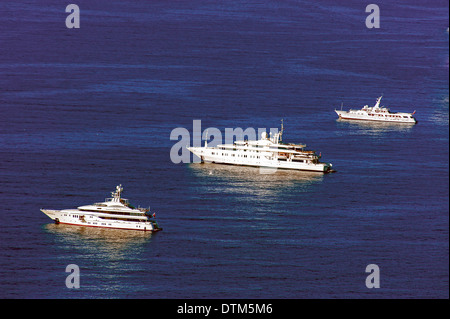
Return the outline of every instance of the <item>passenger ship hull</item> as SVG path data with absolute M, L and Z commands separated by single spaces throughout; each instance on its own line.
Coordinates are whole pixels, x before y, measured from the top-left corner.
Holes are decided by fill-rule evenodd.
M 335 110 L 340 119 L 351 120 L 358 120 L 371 121 L 380 122 L 399 123 L 416 124 L 417 121 L 413 118 L 405 118 L 401 115 L 398 115 L 401 117 L 389 117 L 384 114 L 376 114 L 376 113 L 371 115 L 367 114 L 362 114 L 354 113 L 346 111 L 339 110 Z
M 92 227 L 96 227 L 120 229 L 132 230 L 147 231 L 155 232 L 161 230 L 158 226 L 150 221 L 136 219 L 135 221 L 131 221 L 107 219 L 102 219 L 101 216 L 105 217 L 107 214 L 83 211 L 76 209 L 53 210 L 45 209 L 41 209 L 42 212 L 57 223 L 74 225 Z
M 259 156 L 255 155 L 251 155 L 247 152 L 231 151 L 227 151 L 228 156 L 214 155 L 212 153 L 218 153 L 217 149 L 213 148 L 195 147 L 188 147 L 189 150 L 200 158 L 202 162 L 248 166 L 272 168 L 277 169 L 286 169 L 297 170 L 312 171 L 326 173 L 331 171 L 331 164 L 325 163 L 307 163 L 295 162 L 287 160 L 273 159 L 269 159 L 270 157 L 269 153 L 265 156 L 263 152 Z

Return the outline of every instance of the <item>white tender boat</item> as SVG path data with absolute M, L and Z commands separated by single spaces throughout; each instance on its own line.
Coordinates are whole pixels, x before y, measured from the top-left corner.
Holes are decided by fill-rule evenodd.
M 208 162 L 226 164 L 265 167 L 275 169 L 285 169 L 311 171 L 321 172 L 325 173 L 332 172 L 332 164 L 320 162 L 321 154 L 317 155 L 314 151 L 305 149 L 306 145 L 302 144 L 288 144 L 282 143 L 283 123 L 280 132 L 276 133 L 273 137 L 269 137 L 266 132 L 263 132 L 260 140 L 252 141 L 237 141 L 232 144 L 221 144 L 214 147 L 208 147 L 205 140 L 205 147 L 188 147 L 187 149 L 199 157 L 202 162 Z
M 351 109 L 348 111 L 338 110 L 334 110 L 338 115 L 340 119 L 351 120 L 377 121 L 378 122 L 403 123 L 416 124 L 417 122 L 413 116 L 416 112 L 410 113 L 405 113 L 399 112 L 395 113 L 384 107 L 380 107 L 380 104 L 382 96 L 377 99 L 375 106 L 369 108 L 367 104 L 361 110 L 355 110 Z
M 161 230 L 154 218 L 156 214 L 150 214 L 149 209 L 143 208 L 136 208 L 131 205 L 127 199 L 121 198 L 121 194 L 123 190 L 122 186 L 118 185 L 115 192 L 111 192 L 112 197 L 107 199 L 103 202 L 90 205 L 81 206 L 76 209 L 67 209 L 59 210 L 41 209 L 41 211 L 57 223 L 96 227 L 137 230 L 146 231 L 151 231 L 155 232 Z

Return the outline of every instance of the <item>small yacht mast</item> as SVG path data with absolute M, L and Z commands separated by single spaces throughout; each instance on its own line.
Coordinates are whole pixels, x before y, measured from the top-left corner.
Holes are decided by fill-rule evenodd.
M 116 186 L 116 190 L 115 192 L 111 192 L 112 198 L 113 196 L 113 201 L 116 202 L 120 202 L 121 193 L 123 190 L 121 183 L 119 186 Z

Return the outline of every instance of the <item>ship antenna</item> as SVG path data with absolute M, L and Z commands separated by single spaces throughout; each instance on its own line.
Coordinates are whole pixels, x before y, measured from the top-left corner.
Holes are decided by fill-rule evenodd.
M 123 190 L 121 183 L 120 185 L 116 186 L 116 190 L 115 192 L 111 192 L 112 196 L 114 200 L 115 201 L 119 201 L 120 199 L 121 193 Z
M 283 141 L 282 140 L 282 135 L 284 130 L 283 119 L 281 119 L 281 131 L 279 135 L 280 139 L 279 137 L 279 142 Z
M 208 130 L 206 130 L 205 143 L 205 149 L 207 146 L 208 132 Z
M 381 98 L 382 100 L 383 95 L 381 95 L 377 100 L 375 105 L 374 108 L 376 108 L 380 106 Z

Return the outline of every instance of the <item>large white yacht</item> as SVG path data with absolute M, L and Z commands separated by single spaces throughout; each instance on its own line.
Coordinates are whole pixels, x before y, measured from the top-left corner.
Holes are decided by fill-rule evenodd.
M 334 110 L 338 115 L 340 119 L 353 120 L 378 121 L 379 122 L 404 123 L 416 124 L 417 122 L 413 116 L 416 112 L 411 113 L 391 112 L 388 108 L 380 107 L 380 104 L 382 96 L 377 99 L 376 103 L 373 107 L 369 107 L 366 104 L 361 110 L 355 110 L 351 109 L 348 111 L 338 110 Z
M 263 132 L 260 140 L 250 141 L 246 140 L 242 141 L 236 141 L 232 144 L 220 144 L 214 147 L 208 147 L 205 140 L 205 147 L 188 147 L 187 149 L 199 157 L 204 162 L 262 167 L 281 169 L 287 169 L 324 172 L 322 173 L 335 172 L 331 169 L 333 164 L 320 162 L 321 154 L 317 155 L 313 150 L 305 150 L 306 145 L 302 144 L 288 144 L 282 143 L 283 125 L 282 123 L 281 131 L 273 135 L 273 137 L 269 137 L 266 132 Z
M 69 224 L 96 227 L 124 229 L 147 231 L 151 231 L 155 232 L 161 230 L 154 218 L 156 214 L 150 214 L 149 209 L 145 208 L 136 208 L 131 205 L 127 199 L 121 198 L 123 187 L 120 185 L 116 187 L 115 192 L 111 192 L 112 198 L 106 198 L 104 202 L 81 206 L 76 209 L 67 209 L 59 210 L 41 209 L 41 211 L 57 223 Z

